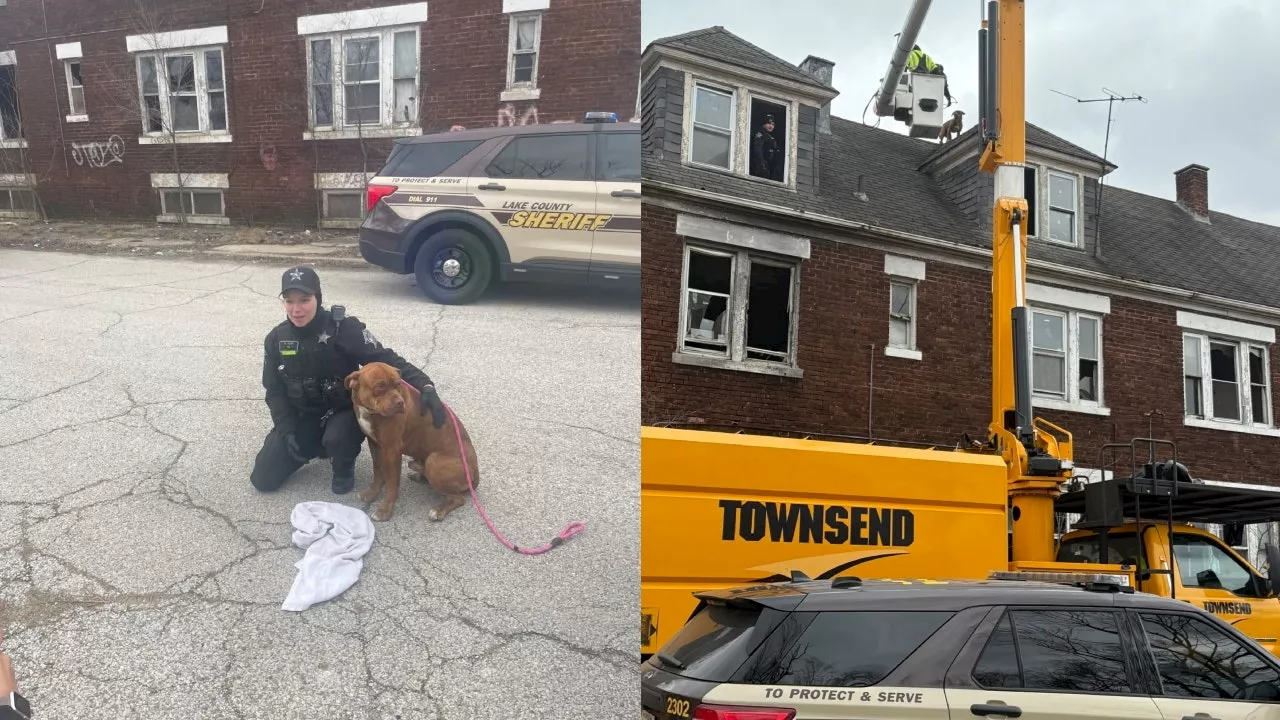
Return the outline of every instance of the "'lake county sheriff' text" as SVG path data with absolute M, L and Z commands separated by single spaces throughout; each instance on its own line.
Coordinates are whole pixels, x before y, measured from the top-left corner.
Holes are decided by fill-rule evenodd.
M 764 501 L 719 500 L 719 505 L 723 512 L 722 540 L 730 541 L 739 538 L 753 543 L 767 538 L 771 541 L 863 546 L 906 547 L 914 543 L 914 514 L 907 509 L 811 504 L 793 504 Z

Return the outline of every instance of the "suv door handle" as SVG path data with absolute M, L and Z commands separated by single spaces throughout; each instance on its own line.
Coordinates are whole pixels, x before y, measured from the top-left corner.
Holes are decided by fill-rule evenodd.
M 616 190 L 611 192 L 611 196 L 615 197 L 638 198 L 642 198 L 641 194 L 633 190 Z
M 1021 711 L 1019 707 L 1000 704 L 973 704 L 970 709 L 972 714 L 980 716 L 995 715 L 999 715 L 1011 718 L 1017 718 L 1021 716 Z
M 484 183 L 486 184 L 479 185 L 477 189 L 484 190 L 495 190 L 502 191 L 506 189 L 505 186 L 497 183 Z

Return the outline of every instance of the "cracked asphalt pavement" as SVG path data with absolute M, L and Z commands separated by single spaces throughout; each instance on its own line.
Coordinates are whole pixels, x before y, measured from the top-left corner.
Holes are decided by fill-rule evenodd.
M 321 500 L 372 510 L 355 496 L 330 493 L 328 463 L 313 460 L 276 494 L 261 494 L 249 484 L 249 470 L 271 422 L 260 383 L 263 337 L 284 316 L 277 295 L 284 266 L 0 250 L 0 624 L 21 685 L 40 718 L 349 719 L 629 718 L 638 715 L 639 305 L 637 298 L 542 287 L 504 288 L 473 306 L 443 307 L 427 301 L 408 278 L 372 269 L 320 269 L 326 304 L 341 303 L 387 345 L 427 371 L 473 435 L 485 480 L 478 497 L 496 527 L 516 544 L 544 544 L 569 521 L 584 521 L 586 530 L 544 556 L 520 556 L 499 543 L 469 502 L 438 524 L 425 518 L 435 498 L 426 487 L 406 480 L 393 520 L 376 524 L 376 539 L 357 584 L 340 597 L 297 614 L 281 610 L 303 551 L 292 546 L 290 512 L 298 502 Z M 373 471 L 366 446 L 357 465 L 357 491 L 368 486 Z

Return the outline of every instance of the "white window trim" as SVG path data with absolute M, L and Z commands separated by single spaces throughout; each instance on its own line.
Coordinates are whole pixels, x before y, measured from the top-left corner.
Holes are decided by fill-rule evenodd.
M 509 38 L 507 54 L 507 64 L 506 87 L 500 98 L 503 102 L 536 100 L 540 98 L 540 88 L 538 87 L 539 69 L 542 57 L 541 48 L 541 39 L 544 16 L 540 10 L 509 13 Z M 534 56 L 534 63 L 530 82 L 515 82 L 515 58 L 517 39 L 517 27 L 521 20 L 535 19 L 535 34 L 532 52 Z
M 685 161 L 692 166 L 719 172 L 739 174 L 736 149 L 741 137 L 737 126 L 739 94 L 737 90 L 722 83 L 694 78 L 691 82 L 691 88 L 686 108 L 685 137 L 689 138 L 686 144 Z M 698 90 L 702 88 L 717 94 L 728 95 L 730 107 L 729 125 L 727 129 L 729 136 L 728 166 L 724 167 L 692 160 L 695 138 L 696 111 Z M 723 133 L 725 128 L 714 128 L 715 133 Z
M 737 129 L 744 130 L 743 135 L 746 139 L 745 153 L 746 161 L 742 166 L 745 179 L 753 181 L 767 183 L 774 186 L 794 187 L 794 167 L 798 157 L 797 147 L 798 131 L 796 124 L 798 109 L 793 102 L 751 90 L 746 90 L 744 104 L 741 115 L 745 127 Z M 784 107 L 787 137 L 780 138 L 775 135 L 775 140 L 781 144 L 784 154 L 784 178 L 781 182 L 766 178 L 755 177 L 750 174 L 750 162 L 751 142 L 758 128 L 750 126 L 752 105 L 753 100 L 759 100 Z
M 5 135 L 2 122 L 0 122 L 0 149 L 19 149 L 28 147 L 28 140 L 24 137 L 10 138 Z M 0 51 L 0 66 L 16 66 L 17 62 L 16 55 L 16 51 L 9 50 L 7 51 Z M 19 107 L 19 120 L 21 115 L 21 110 Z M 15 83 L 16 81 L 16 69 L 15 71 Z
M 677 337 L 677 346 L 671 358 L 674 363 L 796 378 L 803 377 L 803 372 L 797 365 L 798 347 L 798 306 L 801 260 L 768 255 L 737 247 L 704 242 L 687 242 L 683 254 Z M 730 284 L 729 301 L 728 356 L 685 346 L 685 322 L 688 310 L 688 275 L 690 254 L 694 251 L 733 257 L 733 274 Z M 745 304 L 749 284 L 750 266 L 753 262 L 790 268 L 792 281 L 789 302 L 789 325 L 788 356 L 785 362 L 772 362 L 747 358 Z
M 139 36 L 130 37 L 128 44 L 133 55 L 139 111 L 142 132 L 139 137 L 139 144 L 164 144 L 227 143 L 232 141 L 232 117 L 225 40 L 225 27 L 220 36 L 224 44 L 181 45 L 181 41 L 187 39 L 206 39 L 208 34 L 201 31 L 185 31 L 158 34 L 167 37 Z M 191 55 L 193 59 L 199 130 L 174 130 L 167 58 L 181 55 Z M 206 52 L 217 49 L 222 67 L 222 89 L 217 91 L 223 94 L 227 128 L 223 129 L 210 129 L 210 107 L 207 77 Z M 162 129 L 158 131 L 149 131 L 141 67 L 145 57 L 153 58 L 159 91 Z M 145 37 L 145 45 L 134 42 L 135 37 Z
M 1067 247 L 1079 247 L 1083 230 L 1081 209 L 1083 204 L 1083 177 L 1077 174 L 1048 168 L 1044 174 L 1043 191 L 1039 195 L 1044 199 L 1037 204 L 1044 209 L 1037 220 L 1037 232 L 1039 239 L 1055 245 Z M 1073 218 L 1072 227 L 1072 237 L 1067 241 L 1052 238 L 1050 231 L 1052 214 L 1055 209 L 1070 212 Z M 1053 205 L 1050 189 L 1053 177 L 1069 180 L 1073 188 L 1072 199 L 1073 207 L 1066 208 Z
M 81 68 L 82 82 L 83 80 L 83 64 L 80 58 L 68 58 L 63 60 L 65 77 L 66 78 L 68 98 L 69 103 L 68 108 L 73 111 L 65 117 L 68 123 L 85 122 L 89 120 L 89 116 L 87 110 L 87 100 L 86 91 L 83 81 L 80 86 L 82 102 L 85 105 L 83 113 L 74 113 L 74 96 L 72 92 L 73 74 L 71 68 L 71 64 L 80 64 Z
M 422 27 L 428 16 L 428 2 L 419 2 L 400 5 L 298 17 L 297 33 L 304 38 L 305 50 L 304 82 L 306 86 L 307 114 L 303 136 L 303 140 L 332 140 L 389 138 L 422 135 L 420 120 L 423 102 L 422 59 Z M 377 125 L 347 126 L 345 122 L 345 93 L 343 89 L 343 40 L 372 36 L 380 36 L 380 121 Z M 415 118 L 411 121 L 395 121 L 393 106 L 395 96 L 394 55 L 394 37 L 397 32 L 412 31 L 415 36 L 415 65 L 414 80 Z M 329 66 L 332 95 L 331 124 L 315 125 L 315 99 L 312 81 L 313 41 L 330 40 L 331 60 Z
M 225 173 L 184 173 L 180 184 L 176 173 L 152 173 L 151 178 L 151 185 L 159 195 L 162 213 L 155 217 L 157 222 L 166 223 L 181 223 L 182 215 L 176 212 L 168 212 L 164 196 L 165 191 L 185 191 L 218 192 L 221 198 L 222 214 L 217 216 L 203 215 L 186 215 L 186 223 L 191 224 L 216 225 L 230 225 L 230 218 L 226 216 L 226 193 L 229 188 L 229 175 Z
M 909 334 L 909 347 L 896 347 L 887 340 L 884 352 L 885 356 L 921 361 L 923 357 L 922 351 L 918 349 L 917 341 L 919 321 L 918 314 L 918 284 L 926 279 L 926 267 L 924 261 L 918 259 L 886 254 L 884 258 L 884 273 L 889 276 L 890 289 L 888 302 L 892 303 L 892 284 L 903 284 L 911 286 L 911 322 Z
M 1103 298 L 1105 305 L 1090 301 L 1083 298 L 1098 297 L 1052 288 L 1039 287 L 1041 297 L 1069 298 L 1074 296 L 1079 302 L 1071 304 L 1092 307 L 1073 307 L 1069 305 L 1035 301 L 1030 292 L 1032 285 L 1028 284 L 1028 305 L 1030 320 L 1027 328 L 1032 377 L 1031 393 L 1033 407 L 1107 416 L 1112 412 L 1106 404 L 1106 379 L 1104 339 L 1105 335 L 1103 328 L 1109 307 L 1109 298 Z M 1063 351 L 1065 380 L 1065 397 L 1043 395 L 1035 390 L 1034 379 L 1034 326 L 1036 313 L 1056 316 L 1063 319 L 1065 347 Z M 1097 328 L 1096 345 L 1098 356 L 1097 400 L 1083 400 L 1079 398 L 1080 318 L 1094 319 Z
M 748 181 L 762 183 L 795 191 L 798 155 L 798 130 L 799 102 L 760 92 L 743 85 L 737 85 L 714 78 L 686 73 L 684 113 L 682 131 L 682 163 L 690 166 L 733 175 Z M 729 96 L 731 111 L 729 121 L 729 136 L 730 146 L 728 167 L 693 161 L 693 154 L 697 93 L 700 88 Z M 751 104 L 754 99 L 784 106 L 787 129 L 785 137 L 775 137 L 785 151 L 783 182 L 750 175 L 751 141 L 757 128 L 751 127 Z
M 739 328 L 731 327 L 730 340 L 732 350 L 729 357 L 696 351 L 682 352 L 688 295 L 687 286 L 689 242 L 683 252 L 680 305 L 678 322 L 677 348 L 671 357 L 674 363 L 800 378 L 804 373 L 796 364 L 799 338 L 798 325 L 800 286 L 800 270 L 803 260 L 810 258 L 810 241 L 806 238 L 728 222 L 688 213 L 678 213 L 676 221 L 676 235 L 693 240 L 692 246 L 714 253 L 723 253 L 792 267 L 792 285 L 789 347 L 792 361 L 788 364 L 752 360 L 739 362 L 731 358 L 745 356 L 745 323 Z M 731 298 L 736 287 L 731 280 Z M 735 260 L 735 268 L 744 267 Z M 742 288 L 744 303 L 746 288 Z
M 1274 423 L 1273 385 L 1270 374 L 1270 344 L 1248 338 L 1234 337 L 1225 334 L 1197 331 L 1183 331 L 1183 343 L 1188 338 L 1198 338 L 1201 370 L 1201 403 L 1205 417 L 1186 414 L 1186 368 L 1183 364 L 1183 392 L 1184 424 L 1188 426 L 1280 437 L 1280 430 Z M 1213 416 L 1213 382 L 1210 363 L 1210 343 L 1227 344 L 1235 348 L 1236 368 L 1240 421 Z M 1251 391 L 1253 382 L 1249 359 L 1252 348 L 1261 348 L 1265 381 L 1265 400 L 1264 409 L 1270 421 L 1259 423 L 1253 418 L 1252 397 Z

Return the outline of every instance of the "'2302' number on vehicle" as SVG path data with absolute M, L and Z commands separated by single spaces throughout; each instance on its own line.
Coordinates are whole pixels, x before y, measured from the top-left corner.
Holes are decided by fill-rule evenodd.
M 668 697 L 666 700 L 666 711 L 668 714 L 683 718 L 690 718 L 690 702 L 682 698 L 674 697 Z

